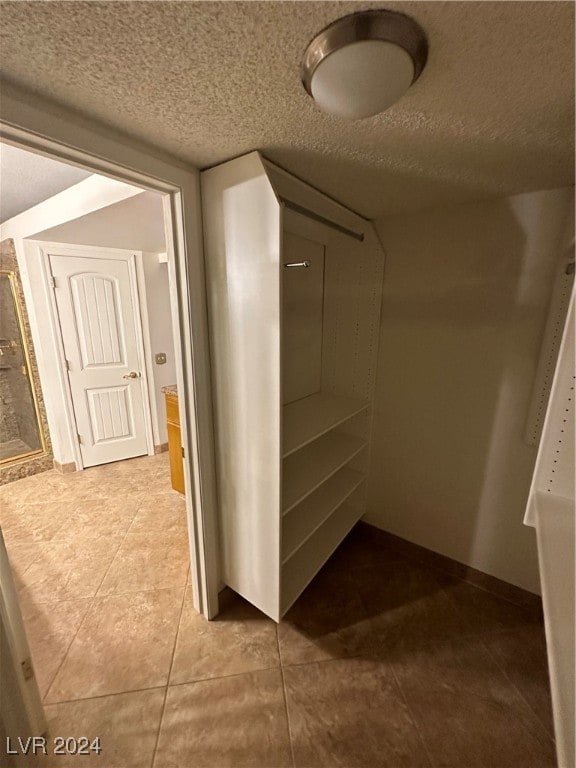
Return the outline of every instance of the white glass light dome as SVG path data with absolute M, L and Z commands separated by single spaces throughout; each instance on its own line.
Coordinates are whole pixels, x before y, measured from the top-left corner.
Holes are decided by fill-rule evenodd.
M 320 109 L 331 114 L 348 119 L 361 119 L 383 112 L 401 97 L 422 72 L 427 56 L 427 45 L 424 33 L 414 21 L 405 15 L 390 11 L 378 10 L 357 13 L 340 19 L 317 35 L 307 48 L 302 67 L 303 84 Z

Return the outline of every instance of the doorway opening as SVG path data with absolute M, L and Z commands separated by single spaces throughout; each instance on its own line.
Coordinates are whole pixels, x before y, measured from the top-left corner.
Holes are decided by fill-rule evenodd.
M 15 300 L 3 303 L 0 337 L 2 391 L 4 395 L 1 442 L 0 482 L 31 475 L 46 468 L 46 463 L 28 463 L 41 449 L 60 471 L 70 471 L 154 453 L 168 449 L 162 389 L 176 386 L 177 368 L 182 369 L 180 350 L 174 343 L 173 325 L 179 326 L 177 290 L 170 275 L 163 195 L 92 174 L 73 184 L 78 169 L 69 169 L 65 164 L 2 144 L 3 210 L 16 214 L 1 223 L 2 267 Z M 30 185 L 30 175 L 40 176 L 40 188 L 64 188 L 47 199 L 36 202 L 39 192 Z M 29 396 L 24 404 L 17 395 L 21 388 L 18 374 L 26 380 Z M 25 407 L 33 395 L 37 405 L 35 414 Z M 29 432 L 32 437 L 21 452 L 17 448 Z
M 3 91 L 0 139 L 5 145 L 29 151 L 36 156 L 61 161 L 89 175 L 161 195 L 165 227 L 168 278 L 172 293 L 170 308 L 175 347 L 179 350 L 181 362 L 176 371 L 177 390 L 181 397 L 180 421 L 182 446 L 185 452 L 183 466 L 186 490 L 185 513 L 191 569 L 182 593 L 183 604 L 210 619 L 218 613 L 218 553 L 211 390 L 198 171 L 104 128 L 97 129 L 73 115 L 59 110 L 57 116 L 50 106 L 35 98 L 25 103 L 11 91 Z M 8 695 L 22 704 L 14 731 L 38 733 L 43 731 L 43 715 L 35 678 L 24 673 L 31 664 L 24 631 L 19 629 L 22 624 L 16 591 L 13 586 L 3 539 L 0 534 L 0 607 L 3 628 L 9 630 L 10 658 L 15 683 Z M 51 475 L 58 482 L 83 482 L 93 476 L 85 495 L 91 497 L 95 488 L 110 490 L 126 486 L 127 478 L 96 477 L 101 473 L 167 459 L 166 452 L 87 468 L 77 472 L 44 472 L 33 476 L 32 481 Z M 162 638 L 171 646 L 179 621 L 172 628 L 154 625 L 154 610 L 138 610 L 138 621 L 127 625 L 137 634 L 136 643 L 143 637 Z M 63 223 L 52 221 L 31 231 L 15 228 L 9 235 L 4 231 L 0 239 L 10 239 L 24 264 L 25 242 L 39 232 Z M 135 658 L 140 667 L 146 666 L 154 654 L 156 643 L 137 654 L 128 632 L 123 632 L 120 639 L 127 659 Z M 163 668 L 163 679 L 168 677 L 172 658 L 169 651 L 163 660 L 153 658 L 149 669 Z M 52 432 L 57 434 L 69 429 L 68 419 L 61 413 Z M 131 485 L 142 489 L 145 470 L 139 467 Z M 73 623 L 73 617 L 57 616 L 54 623 L 59 628 Z M 113 669 L 109 658 L 101 659 L 97 669 Z M 49 325 L 49 315 L 36 317 L 38 327 Z M 25 557 L 29 542 L 11 550 Z M 118 592 L 115 599 L 124 599 L 129 606 L 135 598 Z M 11 483 L 0 490 L 9 497 L 16 483 Z M 58 487 L 53 494 L 64 503 L 64 495 Z M 47 444 L 43 460 L 53 461 Z M 53 377 L 61 374 L 48 366 L 43 367 Z M 143 618 L 153 623 L 142 632 Z M 45 352 L 41 344 L 36 350 L 39 357 Z M 143 598 L 148 599 L 155 590 L 147 590 Z M 25 272 L 21 277 L 23 285 L 28 285 Z M 104 604 L 109 598 L 103 595 L 100 600 Z M 78 211 L 76 219 L 88 212 Z M 106 549 L 105 536 L 101 549 Z M 165 607 L 165 599 L 157 602 Z
M 1 224 L 2 262 L 19 303 L 17 316 L 2 312 L 0 334 L 12 342 L 3 352 L 0 371 L 3 389 L 2 436 L 10 426 L 19 436 L 35 428 L 44 446 L 40 462 L 36 451 L 15 451 L 16 435 L 3 442 L 9 454 L 1 464 L 2 527 L 29 638 L 42 697 L 70 695 L 61 686 L 74 686 L 74 658 L 63 663 L 64 644 L 47 629 L 47 613 L 62 612 L 60 633 L 70 641 L 104 600 L 112 613 L 116 600 L 127 614 L 150 603 L 158 621 L 166 611 L 153 603 L 160 596 L 175 616 L 185 593 L 191 601 L 186 504 L 171 482 L 164 390 L 174 398 L 182 362 L 172 326 L 178 318 L 175 285 L 171 285 L 164 195 L 92 174 L 77 181 L 61 162 L 38 157 L 21 149 L 1 146 L 0 155 L 4 179 L 12 177 L 10 164 L 20 166 L 20 173 L 12 178 L 4 211 L 15 201 L 22 209 Z M 27 169 L 34 169 L 40 188 L 43 176 L 61 189 L 47 199 L 35 202 L 39 189 L 30 187 Z M 24 381 L 37 400 L 37 414 L 34 421 L 17 397 Z M 171 430 L 172 446 L 182 466 L 182 439 Z

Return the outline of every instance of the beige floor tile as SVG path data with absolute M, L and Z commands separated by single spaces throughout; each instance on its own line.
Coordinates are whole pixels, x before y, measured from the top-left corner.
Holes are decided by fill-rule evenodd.
M 91 752 L 87 755 L 65 755 L 51 756 L 45 760 L 57 768 L 68 766 L 76 768 L 85 765 L 103 768 L 144 768 L 150 766 L 157 736 L 165 692 L 164 688 L 140 691 L 46 706 L 46 715 L 48 719 L 50 752 L 53 752 L 53 740 L 55 736 L 85 736 L 92 741 L 96 737 L 100 738 L 101 754 Z
M 20 541 L 50 541 L 57 537 L 58 531 L 65 527 L 78 504 L 74 502 L 64 502 L 59 500 L 44 503 L 24 504 L 14 513 L 10 513 L 8 521 L 2 525 L 5 538 L 8 543 Z
M 142 501 L 130 528 L 129 534 L 153 534 L 154 538 L 165 532 L 176 532 L 187 531 L 187 522 L 185 501 L 184 497 L 173 491 L 164 493 L 157 493 L 145 497 Z
M 182 614 L 170 680 L 171 684 L 187 682 L 266 669 L 279 666 L 279 658 L 275 623 L 241 598 L 235 595 L 229 606 L 223 609 L 215 620 L 208 621 L 193 610 L 191 590 L 188 586 Z
M 2 493 L 9 500 L 17 500 L 22 504 L 36 503 L 41 504 L 59 501 L 76 501 L 89 498 L 94 494 L 94 489 L 87 481 L 86 472 L 80 472 L 62 475 L 54 471 L 50 471 L 4 486 Z
M 120 503 L 116 500 L 107 498 L 80 502 L 74 505 L 66 521 L 56 532 L 54 538 L 62 540 L 79 540 L 123 536 L 127 533 L 138 510 L 141 503 L 140 498 L 135 496 L 126 496 Z
M 163 468 L 158 471 L 153 483 L 153 489 L 155 493 L 167 492 L 172 493 L 179 493 L 172 488 L 171 478 L 169 472 L 169 468 Z M 184 498 L 181 494 L 177 494 L 182 498 Z
M 39 556 L 24 573 L 21 579 L 21 597 L 35 603 L 89 597 L 95 595 L 121 543 L 121 538 L 111 537 L 104 539 L 77 541 L 59 541 L 45 542 L 41 547 Z
M 23 602 L 22 609 L 25 626 L 41 696 L 45 695 L 69 648 L 79 627 L 91 604 L 91 599 L 86 599 L 48 603 L 43 603 L 35 605 Z
M 127 534 L 117 552 L 114 560 L 100 587 L 99 595 L 118 594 L 168 588 L 184 587 L 190 562 L 187 532 L 183 529 L 178 532 L 164 532 L 151 535 Z
M 0 498 L 5 498 L 6 496 L 18 491 L 20 489 L 28 487 L 30 484 L 35 483 L 39 474 L 46 475 L 51 472 L 44 472 L 22 478 L 5 484 L 0 487 Z
M 268 670 L 219 679 L 169 687 L 154 767 L 161 768 L 283 768 L 291 765 L 290 749 L 280 670 Z
M 353 532 L 278 627 L 238 598 L 211 624 L 192 612 L 189 587 L 177 639 L 178 622 L 189 568 L 184 501 L 171 490 L 167 454 L 97 467 L 69 475 L 48 472 L 0 487 L 0 518 L 7 533 L 8 552 L 21 603 L 40 687 L 46 690 L 52 733 L 101 735 L 102 757 L 53 758 L 49 768 L 88 763 L 110 768 L 150 765 L 176 638 L 171 681 L 184 683 L 170 686 L 156 765 L 181 768 L 280 767 L 291 764 L 275 634 L 280 646 L 292 723 L 297 766 L 352 768 L 357 765 L 416 768 L 427 763 L 406 715 L 405 701 L 435 763 L 443 768 L 546 768 L 554 764 L 544 638 L 540 628 L 524 611 L 477 588 L 410 563 L 367 525 Z M 93 597 L 106 576 L 105 595 Z M 399 700 L 391 668 L 405 697 Z
M 94 477 L 88 482 L 83 483 L 76 489 L 68 489 L 66 493 L 88 500 L 110 499 L 120 505 L 128 498 L 139 501 L 143 499 L 150 491 L 149 483 L 133 477 L 110 477 L 104 476 L 100 479 Z
M 39 541 L 6 541 L 6 546 L 13 576 L 18 592 L 23 587 L 23 578 L 25 573 L 31 566 L 34 562 L 42 556 L 43 546 L 43 542 Z
M 295 764 L 297 768 L 312 768 L 341 766 L 347 768 L 424 768 L 429 766 L 425 750 L 391 671 L 382 663 L 352 659 L 342 659 L 285 668 L 284 673 L 286 696 Z
M 182 590 L 159 590 L 148 592 L 112 596 L 95 599 L 46 697 L 46 701 L 50 703 L 165 685 L 167 682 L 183 595 Z
M 15 495 L 10 496 L 2 492 L 10 486 L 0 487 L 0 526 L 5 529 L 17 523 L 20 512 L 24 505 L 19 496 Z

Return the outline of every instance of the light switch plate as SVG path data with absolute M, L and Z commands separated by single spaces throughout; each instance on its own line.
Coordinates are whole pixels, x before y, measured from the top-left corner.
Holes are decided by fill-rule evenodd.
M 155 361 L 157 365 L 162 365 L 166 363 L 167 361 L 166 353 L 156 353 L 155 356 Z

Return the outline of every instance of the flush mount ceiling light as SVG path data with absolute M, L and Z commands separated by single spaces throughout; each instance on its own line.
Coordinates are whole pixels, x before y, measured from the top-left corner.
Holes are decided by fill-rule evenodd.
M 319 33 L 308 45 L 302 63 L 302 83 L 322 111 L 342 117 L 352 119 L 366 118 L 384 111 L 400 98 L 420 75 L 426 63 L 428 48 L 425 34 L 419 25 L 409 17 L 401 13 L 384 10 L 376 10 L 355 13 L 337 20 Z

